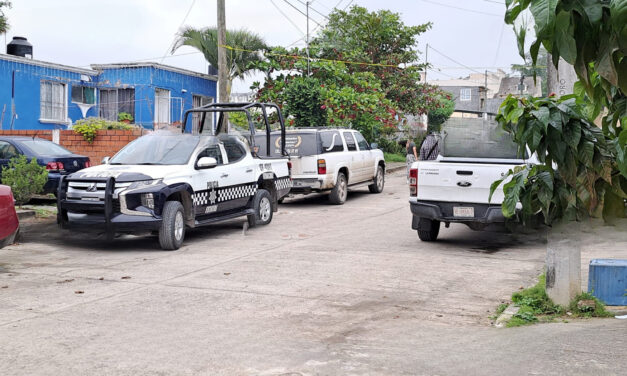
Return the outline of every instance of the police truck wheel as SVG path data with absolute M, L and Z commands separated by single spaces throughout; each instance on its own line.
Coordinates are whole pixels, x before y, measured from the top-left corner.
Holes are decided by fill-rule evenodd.
M 370 192 L 373 193 L 380 193 L 382 192 L 384 188 L 385 178 L 384 170 L 382 166 L 378 166 L 377 168 L 377 172 L 374 178 L 374 183 L 368 186 Z
M 167 201 L 164 206 L 162 216 L 162 223 L 159 232 L 159 242 L 162 249 L 167 250 L 176 250 L 182 245 L 185 234 L 185 230 L 184 209 L 181 203 L 177 201 Z
M 346 176 L 341 171 L 338 175 L 337 181 L 335 187 L 331 191 L 329 195 L 329 200 L 332 204 L 339 205 L 344 204 L 347 198 L 348 189 Z
M 254 214 L 249 215 L 247 216 L 249 227 L 254 227 L 260 225 L 266 225 L 270 223 L 273 215 L 272 200 L 270 193 L 264 189 L 258 189 L 253 200 L 253 204 Z

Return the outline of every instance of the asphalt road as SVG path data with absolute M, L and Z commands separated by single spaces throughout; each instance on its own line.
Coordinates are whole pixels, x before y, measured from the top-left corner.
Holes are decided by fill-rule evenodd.
M 543 234 L 514 235 L 501 232 L 475 232 L 457 224 L 442 230 L 439 243 L 422 243 L 411 229 L 404 172 L 389 174 L 383 194 L 369 194 L 365 188 L 353 191 L 344 206 L 329 206 L 322 195 L 286 199 L 270 225 L 243 231 L 243 219 L 189 232 L 183 247 L 175 252 L 160 251 L 155 237 L 123 237 L 110 244 L 99 238 L 58 230 L 51 220 L 24 225 L 24 243 L 0 250 L 0 375 L 222 375 L 269 375 L 398 374 L 451 375 L 463 374 L 622 375 L 627 367 L 627 320 L 605 319 L 581 320 L 511 329 L 496 329 L 490 326 L 493 310 L 520 287 L 532 285 L 542 269 L 546 247 Z M 594 257 L 627 257 L 627 243 L 608 236 L 591 238 L 584 246 L 582 266 Z

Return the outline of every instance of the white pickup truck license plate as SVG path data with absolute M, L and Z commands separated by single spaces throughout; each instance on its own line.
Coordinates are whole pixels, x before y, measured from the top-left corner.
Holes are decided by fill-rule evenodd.
M 453 207 L 453 216 L 456 217 L 474 217 L 474 207 Z

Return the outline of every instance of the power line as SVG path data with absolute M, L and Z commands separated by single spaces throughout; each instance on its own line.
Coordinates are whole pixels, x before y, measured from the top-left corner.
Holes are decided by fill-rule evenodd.
M 315 12 L 324 18 L 328 20 L 330 19 L 325 15 L 320 12 L 311 6 L 311 4 L 309 4 L 309 9 L 313 10 Z M 301 0 L 297 0 L 297 1 L 306 6 L 307 6 L 307 3 Z
M 498 17 L 502 17 L 505 15 L 501 14 L 497 14 L 479 11 L 472 9 L 467 8 L 459 7 L 452 5 L 441 3 L 435 1 L 429 0 L 419 0 L 428 3 L 450 8 L 464 11 L 479 14 L 493 16 Z
M 499 55 L 502 39 L 505 27 L 505 23 L 503 23 L 502 26 L 499 36 L 497 47 L 493 64 L 496 65 L 497 60 Z
M 195 0 L 192 0 L 192 2 L 180 25 L 178 29 L 176 30 L 180 30 L 187 19 L 195 3 Z M 176 40 L 176 35 L 173 40 L 170 44 L 168 48 L 164 54 L 161 58 L 160 63 L 162 63 L 165 58 L 170 51 L 174 44 Z
M 350 0 L 348 4 L 343 8 L 344 11 L 352 4 L 354 0 Z
M 444 54 L 435 48 L 430 44 L 429 47 L 440 55 L 453 62 L 459 65 L 476 73 L 483 74 L 483 72 L 478 71 L 459 62 L 460 61 L 455 60 Z
M 308 17 L 305 13 L 291 3 L 287 0 L 284 0 L 284 2 L 285 2 L 297 11 L 303 15 L 303 16 Z M 312 21 L 321 27 L 323 26 L 315 20 L 316 19 L 310 18 Z
M 280 14 L 284 16 L 304 37 L 305 34 L 292 19 L 287 16 L 275 3 L 273 0 L 270 0 L 270 1 Z

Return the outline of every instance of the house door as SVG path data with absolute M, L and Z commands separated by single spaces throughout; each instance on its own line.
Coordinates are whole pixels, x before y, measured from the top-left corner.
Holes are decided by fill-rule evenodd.
M 168 90 L 156 88 L 155 91 L 155 117 L 154 121 L 155 125 L 155 129 L 161 128 L 170 124 L 170 91 Z
M 192 105 L 194 109 L 208 104 L 213 102 L 213 98 L 199 95 L 193 95 L 193 101 Z M 192 133 L 198 133 L 202 119 L 203 113 L 192 113 Z M 207 133 L 211 134 L 213 125 L 213 113 L 205 113 L 205 120 L 203 129 L 203 133 Z

